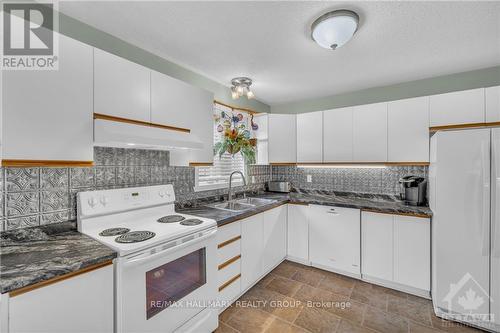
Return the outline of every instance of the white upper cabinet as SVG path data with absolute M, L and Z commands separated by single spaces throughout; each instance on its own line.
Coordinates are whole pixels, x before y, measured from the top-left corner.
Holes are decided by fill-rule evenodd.
M 478 89 L 468 90 L 430 96 L 430 127 L 474 123 L 481 123 L 485 121 L 485 88 L 480 88 Z
M 353 107 L 353 161 L 358 162 L 387 162 L 387 103 L 378 103 Z
M 348 107 L 329 110 L 323 112 L 323 162 L 351 162 L 353 159 L 353 108 Z
M 323 111 L 318 112 L 315 112 L 299 114 L 296 116 L 297 146 L 297 162 L 323 162 Z
M 393 162 L 429 162 L 429 97 L 420 97 L 395 101 L 388 103 L 388 161 Z
M 268 133 L 269 143 L 268 147 L 269 155 L 269 163 L 296 163 L 296 115 L 280 114 L 268 114 Z
M 150 70 L 147 68 L 96 48 L 94 48 L 94 113 L 102 114 L 141 121 L 150 122 Z
M 485 89 L 486 114 L 486 122 L 500 122 L 500 86 L 496 86 L 494 87 L 490 87 Z
M 59 35 L 59 70 L 3 71 L 2 86 L 3 92 L 2 109 L 2 141 L 3 159 L 77 161 L 93 161 L 92 74 L 92 47 L 63 35 Z
M 176 79 L 155 71 L 151 71 L 151 122 L 164 125 L 189 129 L 195 121 L 199 121 L 194 116 L 199 108 L 205 110 L 212 108 L 213 102 L 213 98 L 208 99 L 206 91 Z

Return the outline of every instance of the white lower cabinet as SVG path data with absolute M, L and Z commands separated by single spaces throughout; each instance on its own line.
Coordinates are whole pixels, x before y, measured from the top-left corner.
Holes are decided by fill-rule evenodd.
M 12 296 L 8 299 L 9 315 L 8 325 L 9 333 L 30 332 L 65 333 L 69 331 L 74 332 L 97 332 L 102 333 L 113 332 L 114 305 L 113 300 L 113 265 L 105 267 L 75 276 L 16 296 Z
M 327 206 L 311 205 L 309 208 L 309 259 L 312 265 L 350 275 L 360 276 L 360 209 L 343 208 Z
M 427 297 L 430 289 L 430 219 L 424 218 L 364 212 L 362 212 L 362 274 L 363 278 L 381 283 L 385 282 L 392 286 Z
M 263 248 L 264 250 L 263 227 L 264 218 L 263 214 L 257 214 L 241 221 L 241 231 L 242 235 L 241 244 L 241 275 L 241 290 L 244 291 L 260 278 L 263 270 Z
M 287 255 L 288 259 L 305 264 L 309 264 L 309 228 L 308 215 L 309 207 L 304 205 L 288 204 L 287 241 Z
M 218 284 L 219 294 L 218 298 L 221 303 L 221 311 L 225 308 L 240 295 L 241 291 L 241 222 L 235 222 L 219 228 L 217 234 L 217 239 L 218 247 L 217 252 L 218 274 Z
M 272 269 L 286 257 L 286 242 L 287 208 L 285 204 L 276 208 L 264 212 L 263 231 L 264 246 L 263 251 L 263 257 L 262 261 L 263 265 L 263 273 L 266 273 Z

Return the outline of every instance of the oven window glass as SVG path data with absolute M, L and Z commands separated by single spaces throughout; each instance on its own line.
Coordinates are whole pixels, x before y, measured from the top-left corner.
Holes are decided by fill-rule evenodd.
M 182 298 L 206 283 L 206 250 L 203 248 L 146 272 L 146 288 L 147 298 L 146 311 L 147 319 L 149 319 Z

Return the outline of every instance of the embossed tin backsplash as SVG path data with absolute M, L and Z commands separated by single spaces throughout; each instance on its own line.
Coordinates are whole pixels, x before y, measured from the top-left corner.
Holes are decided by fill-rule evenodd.
M 195 168 L 191 167 L 179 167 L 169 166 L 169 153 L 164 151 L 94 147 L 94 158 L 95 166 L 86 168 L 2 168 L 0 174 L 0 230 L 8 230 L 66 221 L 76 219 L 76 193 L 82 191 L 165 184 L 173 184 L 176 198 L 179 202 L 226 193 L 227 189 L 194 192 Z M 262 189 L 265 182 L 269 180 L 270 174 L 270 166 L 250 166 L 248 172 L 250 185 L 244 190 L 253 190 Z
M 95 167 L 85 168 L 0 168 L 0 230 L 9 230 L 76 219 L 76 193 L 82 191 L 162 184 L 173 184 L 177 201 L 181 203 L 195 199 L 227 194 L 227 189 L 194 192 L 195 168 L 169 166 L 169 153 L 165 151 L 95 147 L 94 152 Z M 294 188 L 386 194 L 398 194 L 398 179 L 404 175 L 411 174 L 427 177 L 427 167 L 388 167 L 383 169 L 371 168 L 299 168 L 291 166 L 273 166 L 257 165 L 248 167 L 248 185 L 244 190 L 260 190 L 268 180 L 289 180 Z M 311 175 L 311 182 L 307 182 L 307 175 Z

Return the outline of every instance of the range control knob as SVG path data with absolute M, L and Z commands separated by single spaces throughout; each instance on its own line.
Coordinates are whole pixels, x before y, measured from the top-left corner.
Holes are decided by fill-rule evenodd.
M 92 208 L 93 208 L 97 205 L 97 201 L 95 197 L 90 197 L 88 200 L 88 205 Z
M 161 190 L 160 190 L 158 194 L 159 194 L 159 196 L 163 198 L 165 195 L 166 194 L 165 191 Z
M 103 195 L 100 199 L 101 204 L 104 206 L 106 206 L 109 201 L 110 200 L 106 197 L 104 196 Z

